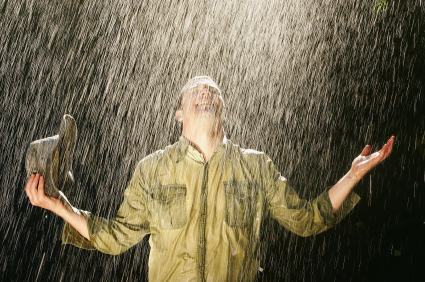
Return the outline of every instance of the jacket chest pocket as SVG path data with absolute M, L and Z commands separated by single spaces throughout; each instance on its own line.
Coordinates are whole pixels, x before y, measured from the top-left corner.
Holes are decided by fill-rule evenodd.
M 174 185 L 163 185 L 154 187 L 151 191 L 152 203 L 151 211 L 153 215 L 154 219 L 156 219 L 161 229 L 166 230 L 180 229 L 185 225 L 187 221 L 186 208 L 186 186 L 184 185 L 172 184 Z
M 230 181 L 228 182 L 224 182 L 225 200 L 225 220 L 228 226 L 232 227 L 236 227 L 240 228 L 252 226 L 256 209 L 257 198 L 258 192 L 257 186 L 253 183 L 242 181 Z

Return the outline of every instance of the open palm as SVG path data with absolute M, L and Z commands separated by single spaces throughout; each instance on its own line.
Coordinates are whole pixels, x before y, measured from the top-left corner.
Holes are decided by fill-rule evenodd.
M 351 174 L 355 179 L 360 180 L 364 175 L 381 162 L 387 157 L 388 157 L 391 152 L 392 148 L 395 138 L 396 137 L 392 136 L 380 151 L 370 154 L 371 150 L 371 146 L 367 145 L 362 151 L 362 152 L 352 163 Z

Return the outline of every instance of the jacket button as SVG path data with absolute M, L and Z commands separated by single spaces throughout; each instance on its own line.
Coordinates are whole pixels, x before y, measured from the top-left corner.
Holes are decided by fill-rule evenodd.
M 200 245 L 204 245 L 204 241 L 200 241 Z
M 205 214 L 201 214 L 203 215 L 200 217 L 205 218 Z
M 201 267 L 199 269 L 200 271 L 204 271 L 202 270 L 205 268 Z

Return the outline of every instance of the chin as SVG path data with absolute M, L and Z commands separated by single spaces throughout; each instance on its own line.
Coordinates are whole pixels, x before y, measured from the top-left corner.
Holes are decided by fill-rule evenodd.
M 201 109 L 197 109 L 197 112 L 201 115 L 203 115 L 216 116 L 217 110 L 214 108 L 199 108 Z

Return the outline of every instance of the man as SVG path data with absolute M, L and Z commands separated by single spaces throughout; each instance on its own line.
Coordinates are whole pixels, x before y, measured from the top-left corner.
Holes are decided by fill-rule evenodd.
M 176 113 L 176 118 L 182 123 L 183 129 L 179 142 L 154 153 L 143 159 L 136 168 L 132 179 L 124 194 L 124 200 L 114 220 L 107 220 L 76 209 L 44 194 L 43 177 L 32 175 L 25 189 L 32 204 L 53 211 L 66 221 L 62 239 L 64 243 L 70 243 L 86 249 L 97 249 L 105 253 L 118 254 L 136 244 L 147 234 L 151 234 L 150 240 L 149 277 L 150 281 L 253 281 L 257 272 L 259 251 L 258 245 L 262 215 L 268 209 L 276 220 L 286 228 L 301 236 L 307 236 L 319 233 L 333 226 L 345 216 L 359 200 L 358 196 L 351 192 L 355 185 L 366 173 L 389 155 L 394 141 L 393 136 L 379 152 L 369 155 L 371 147 L 367 145 L 353 162 L 350 171 L 334 186 L 312 201 L 301 200 L 276 169 L 270 159 L 263 153 L 252 150 L 241 149 L 225 137 L 223 127 L 225 116 L 224 102 L 218 86 L 208 77 L 195 77 L 188 82 L 181 91 L 180 109 Z

